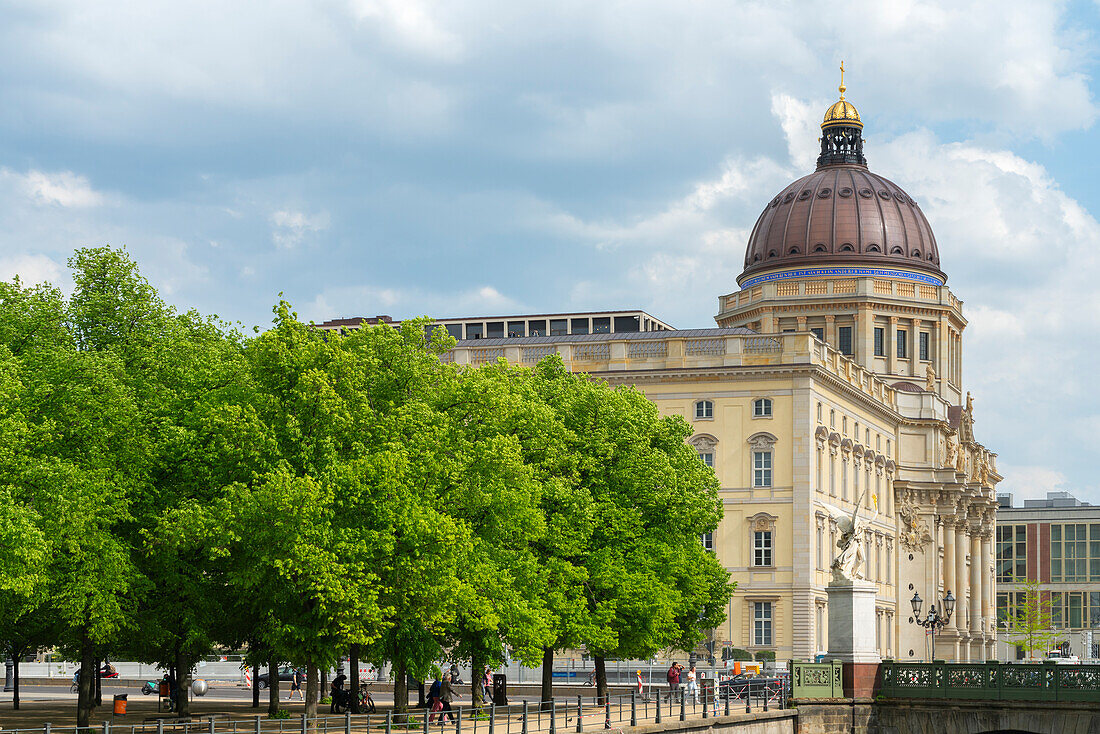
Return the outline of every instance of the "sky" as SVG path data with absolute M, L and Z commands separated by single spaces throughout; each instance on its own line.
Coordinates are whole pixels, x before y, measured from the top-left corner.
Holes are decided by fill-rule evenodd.
M 849 98 L 862 113 L 869 166 L 917 199 L 935 231 L 949 285 L 965 305 L 964 386 L 974 394 L 977 438 L 998 454 L 1003 490 L 1031 498 L 1059 489 L 1100 504 L 1100 482 L 1092 464 L 1100 451 L 1100 400 L 1093 382 L 1100 353 L 1100 197 L 1097 83 L 1100 11 L 1098 2 L 850 0 L 844 3 L 758 2 L 322 0 L 212 2 L 0 0 L 0 276 L 71 286 L 65 260 L 81 245 L 125 246 L 169 303 L 265 328 L 280 292 L 304 319 L 385 314 L 400 318 L 642 308 L 682 329 L 713 326 L 718 296 L 735 291 L 748 235 L 763 205 L 790 181 L 813 170 L 821 115 L 834 98 L 843 59 Z

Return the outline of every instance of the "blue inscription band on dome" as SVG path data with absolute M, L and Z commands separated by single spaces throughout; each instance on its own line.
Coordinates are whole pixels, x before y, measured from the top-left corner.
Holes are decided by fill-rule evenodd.
M 902 270 L 848 267 L 837 267 L 835 268 L 815 268 L 792 270 L 767 274 L 751 278 L 739 285 L 741 289 L 748 288 L 766 282 L 791 279 L 828 276 L 865 276 L 911 280 L 935 286 L 943 286 L 945 281 L 929 275 L 915 273 Z

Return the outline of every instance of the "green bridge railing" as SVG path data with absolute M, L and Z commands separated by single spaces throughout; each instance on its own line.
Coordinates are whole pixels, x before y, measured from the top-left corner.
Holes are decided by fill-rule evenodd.
M 795 660 L 789 663 L 791 686 L 791 694 L 793 698 L 843 698 L 842 664 L 838 661 L 815 663 L 804 662 Z
M 884 660 L 881 665 L 881 695 L 886 698 L 913 699 L 964 699 L 998 701 L 1100 702 L 1100 665 L 1071 665 L 1048 662 L 1038 663 L 949 663 L 942 661 L 925 663 Z M 838 662 L 811 663 L 791 660 L 791 698 L 843 698 L 842 665 Z

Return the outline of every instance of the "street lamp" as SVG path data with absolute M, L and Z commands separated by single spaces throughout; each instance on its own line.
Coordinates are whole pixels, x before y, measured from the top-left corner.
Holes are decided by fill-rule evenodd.
M 927 616 L 921 620 L 921 609 L 923 601 L 916 592 L 911 600 L 912 607 L 914 615 L 911 622 L 930 630 L 932 638 L 930 659 L 935 657 L 934 639 L 936 631 L 940 630 L 949 623 L 955 608 L 956 600 L 949 589 L 946 596 L 941 603 L 942 613 L 934 604 L 930 605 Z

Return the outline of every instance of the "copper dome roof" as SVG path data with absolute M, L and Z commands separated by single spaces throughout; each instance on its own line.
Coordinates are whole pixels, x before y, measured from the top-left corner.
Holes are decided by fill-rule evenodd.
M 817 171 L 790 184 L 769 202 L 760 216 L 749 239 L 741 281 L 751 274 L 778 268 L 823 266 L 900 267 L 928 272 L 944 280 L 936 242 L 928 222 L 914 200 L 894 183 L 869 171 L 864 165 L 822 165 Z

